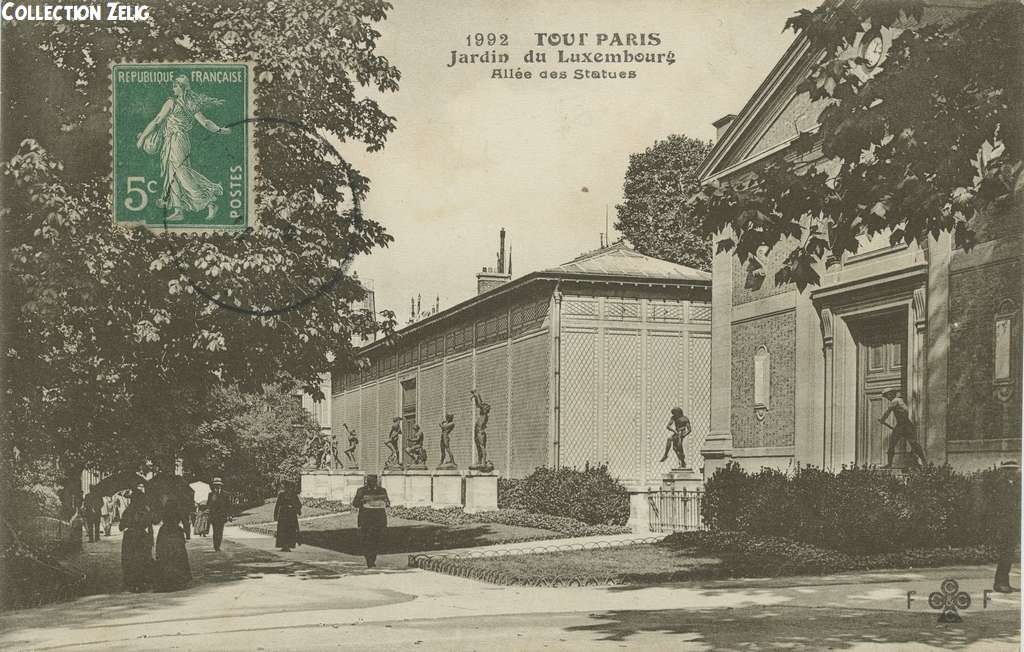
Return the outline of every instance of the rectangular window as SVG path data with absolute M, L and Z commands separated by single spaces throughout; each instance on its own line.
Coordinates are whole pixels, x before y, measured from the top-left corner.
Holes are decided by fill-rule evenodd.
M 1008 381 L 1011 377 L 1012 320 L 1012 316 L 1001 316 L 996 319 L 995 324 L 994 378 L 997 381 Z
M 768 351 L 765 347 L 759 347 L 755 353 L 754 358 L 754 401 L 755 407 L 769 407 L 770 403 L 770 355 Z

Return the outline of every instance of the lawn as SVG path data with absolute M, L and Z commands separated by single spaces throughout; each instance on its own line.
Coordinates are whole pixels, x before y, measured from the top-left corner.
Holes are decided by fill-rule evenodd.
M 262 505 L 252 506 L 237 513 L 232 518 L 232 524 L 238 526 L 250 525 L 260 523 L 269 523 L 274 521 L 274 510 L 277 498 L 269 498 Z M 338 508 L 330 505 L 317 506 L 309 505 L 303 505 L 301 518 L 305 518 L 338 512 Z
M 408 520 L 391 516 L 381 554 L 407 553 L 481 546 L 519 541 L 558 538 L 559 534 L 547 530 L 491 523 L 472 523 L 453 525 L 445 525 L 424 521 Z M 350 554 L 361 554 L 361 548 L 355 513 L 351 512 L 318 519 L 301 524 L 302 543 Z

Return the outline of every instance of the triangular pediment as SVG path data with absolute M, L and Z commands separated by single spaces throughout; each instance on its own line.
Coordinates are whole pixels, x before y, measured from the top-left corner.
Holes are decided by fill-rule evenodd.
M 818 53 L 810 52 L 805 38 L 798 36 L 793 43 L 722 135 L 701 167 L 699 175 L 702 180 L 724 177 L 744 164 L 783 148 L 801 133 L 813 129 L 823 106 L 819 103 L 812 102 L 807 93 L 797 93 L 797 87 L 806 77 Z

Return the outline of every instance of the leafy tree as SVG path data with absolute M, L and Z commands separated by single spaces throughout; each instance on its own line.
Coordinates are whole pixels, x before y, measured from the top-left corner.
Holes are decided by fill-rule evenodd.
M 308 413 L 294 397 L 288 382 L 264 386 L 259 392 L 244 393 L 236 386 L 216 388 L 212 396 L 219 408 L 217 413 L 198 427 L 194 437 L 185 443 L 183 450 L 187 473 L 196 477 L 223 476 L 227 488 L 245 502 L 255 502 L 271 496 L 282 482 L 299 480 L 303 463 L 303 448 L 307 435 L 318 430 Z
M 331 147 L 324 134 L 379 150 L 396 124 L 374 100 L 362 96 L 364 86 L 379 94 L 396 91 L 400 73 L 373 49 L 379 34 L 374 28 L 391 6 L 382 0 L 247 3 L 187 0 L 154 7 L 145 23 L 5 23 L 3 115 L 3 295 L 4 425 L 8 454 L 16 446 L 22 455 L 58 457 L 70 473 L 82 465 L 111 470 L 147 458 L 172 459 L 218 407 L 216 388 L 229 383 L 251 392 L 285 374 L 318 395 L 318 377 L 331 365 L 354 365 L 351 339 L 380 328 L 375 315 L 349 308 L 365 291 L 347 272 L 353 257 L 391 242 L 383 227 L 357 209 L 370 184 Z M 110 226 L 109 64 L 118 61 L 253 61 L 255 78 L 258 230 L 239 235 L 210 234 L 200 237 Z
M 702 230 L 701 221 L 686 201 L 700 189 L 695 170 L 711 150 L 711 144 L 682 135 L 673 135 L 656 143 L 643 152 L 631 155 L 624 183 L 624 203 L 616 205 L 617 219 L 615 226 L 638 251 L 644 254 L 708 271 L 711 263 L 710 240 Z
M 995 2 L 950 22 L 929 17 L 922 2 L 864 1 L 826 2 L 813 11 L 801 10 L 785 24 L 807 38 L 810 52 L 823 53 L 799 88 L 824 107 L 817 120 L 818 130 L 802 134 L 786 154 L 772 159 L 744 179 L 707 185 L 692 203 L 710 233 L 728 227 L 732 236 L 721 241 L 720 250 L 732 250 L 743 262 L 760 247 L 793 246 L 776 275 L 776 283 L 795 282 L 800 289 L 819 281 L 818 264 L 829 252 L 836 256 L 857 251 L 859 237 L 889 232 L 892 242 L 921 242 L 949 231 L 958 246 L 970 247 L 983 220 L 1019 222 L 1024 117 L 1020 69 L 1024 7 L 1018 2 Z M 894 39 L 880 66 L 868 73 L 854 47 L 859 34 L 893 29 Z

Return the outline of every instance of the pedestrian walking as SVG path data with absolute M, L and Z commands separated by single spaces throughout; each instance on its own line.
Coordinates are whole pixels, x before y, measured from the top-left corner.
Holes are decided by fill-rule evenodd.
M 360 530 L 363 550 L 366 563 L 368 568 L 374 568 L 387 525 L 386 508 L 390 506 L 390 501 L 386 490 L 378 485 L 378 475 L 368 474 L 365 480 L 365 486 L 358 488 L 352 502 L 353 507 L 358 508 L 357 525 Z
M 86 525 L 88 540 L 90 542 L 97 542 L 100 538 L 100 526 L 102 518 L 103 497 L 96 491 L 96 485 L 91 485 L 90 490 L 85 496 L 82 503 L 82 515 Z
M 1007 593 L 1019 592 L 1019 588 L 1012 587 L 1009 574 L 1013 563 L 1019 559 L 1018 549 L 1020 544 L 1021 512 L 1021 473 L 1019 464 L 1015 461 L 1005 461 L 1000 465 L 999 469 L 1005 480 L 1005 501 L 1008 514 L 1003 522 L 996 524 L 997 539 L 995 543 L 998 554 L 998 561 L 996 569 L 993 588 L 994 592 Z
M 187 523 L 187 517 L 184 513 L 184 507 L 179 499 L 173 496 L 167 500 L 162 511 L 162 522 L 156 540 L 156 555 L 155 559 L 156 575 L 155 588 L 160 591 L 175 591 L 187 587 L 191 580 L 190 566 L 185 543 L 186 538 L 182 523 Z
M 301 504 L 293 483 L 285 483 L 283 490 L 279 493 L 275 506 L 274 517 L 277 522 L 276 539 L 275 545 L 283 551 L 288 552 L 295 546 L 299 544 L 300 531 L 297 517 L 301 514 Z
M 122 541 L 122 567 L 124 584 L 132 592 L 144 591 L 151 584 L 153 569 L 153 558 L 152 554 L 153 542 L 153 515 L 145 495 L 145 484 L 139 483 L 133 492 L 131 502 L 122 517 L 119 526 L 124 533 Z
M 229 519 L 230 511 L 230 505 L 228 497 L 223 492 L 223 481 L 218 476 L 211 481 L 211 492 L 207 500 L 207 513 L 213 533 L 213 545 L 215 551 L 219 551 L 222 543 L 224 526 Z
M 113 499 L 109 496 L 102 496 L 101 515 L 101 524 L 103 531 L 105 537 L 110 535 L 113 519 Z

